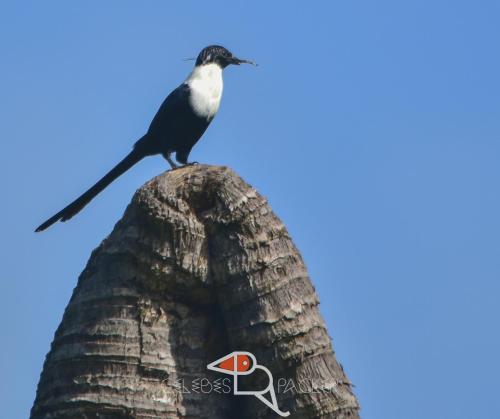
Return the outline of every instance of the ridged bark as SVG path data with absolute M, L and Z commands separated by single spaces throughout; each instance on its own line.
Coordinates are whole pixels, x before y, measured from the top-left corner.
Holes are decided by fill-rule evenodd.
M 318 299 L 301 257 L 283 224 L 272 211 L 266 200 L 228 168 L 198 165 L 167 172 L 155 178 L 139 189 L 125 213 L 112 232 L 94 252 L 79 279 L 46 359 L 31 414 L 31 418 L 277 418 L 276 414 L 252 396 L 234 396 L 226 394 L 227 386 L 208 392 L 209 388 L 200 389 L 201 378 L 208 378 L 211 384 L 226 377 L 206 370 L 207 363 L 235 350 L 249 351 L 273 373 L 279 407 L 291 413 L 291 418 L 358 418 L 358 406 L 349 382 L 334 355 L 324 322 L 318 310 Z M 249 378 L 249 384 L 259 384 L 259 378 Z

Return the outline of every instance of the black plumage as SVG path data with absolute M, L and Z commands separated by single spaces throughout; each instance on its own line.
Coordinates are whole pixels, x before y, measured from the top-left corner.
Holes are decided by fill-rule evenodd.
M 35 231 L 39 233 L 58 221 L 67 221 L 79 212 L 98 194 L 123 173 L 145 157 L 160 154 L 165 157 L 173 169 L 178 168 L 171 158 L 171 153 L 176 153 L 176 160 L 183 165 L 189 164 L 188 159 L 191 149 L 201 137 L 208 127 L 217 112 L 222 92 L 222 70 L 230 64 L 253 63 L 249 61 L 236 58 L 224 47 L 215 45 L 204 48 L 199 54 L 193 71 L 186 81 L 170 93 L 160 107 L 152 121 L 146 134 L 137 141 L 129 154 L 93 186 L 74 201 L 39 226 Z

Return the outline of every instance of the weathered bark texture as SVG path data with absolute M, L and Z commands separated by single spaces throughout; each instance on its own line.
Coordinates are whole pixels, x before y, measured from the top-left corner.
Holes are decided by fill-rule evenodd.
M 301 257 L 283 224 L 272 211 L 264 198 L 228 168 L 198 165 L 168 172 L 157 177 L 141 188 L 112 232 L 93 253 L 78 282 L 46 359 L 31 414 L 31 418 L 277 418 L 276 414 L 254 397 L 224 394 L 230 387 L 213 384 L 217 379 L 230 378 L 205 369 L 208 363 L 234 350 L 249 351 L 272 372 L 280 408 L 291 413 L 291 418 L 358 418 L 358 405 L 342 367 L 335 359 L 330 340 L 318 309 L 318 299 Z M 263 378 L 249 376 L 247 385 L 263 383 Z

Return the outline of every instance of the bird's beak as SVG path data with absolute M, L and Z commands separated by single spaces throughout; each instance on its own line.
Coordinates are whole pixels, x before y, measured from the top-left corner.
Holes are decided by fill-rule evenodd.
M 231 64 L 236 65 L 245 64 L 243 63 L 250 64 L 256 66 L 258 65 L 253 61 L 242 59 L 240 59 L 236 57 L 232 57 L 230 63 Z
M 227 374 L 236 375 L 246 375 L 251 373 L 255 368 L 256 361 L 251 354 L 244 352 L 235 351 L 207 365 L 207 369 Z

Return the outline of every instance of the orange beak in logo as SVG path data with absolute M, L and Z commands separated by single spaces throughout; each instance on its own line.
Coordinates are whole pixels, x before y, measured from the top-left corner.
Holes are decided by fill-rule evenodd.
M 250 358 L 246 355 L 242 354 L 238 354 L 227 358 L 217 365 L 218 368 L 230 371 L 235 371 L 235 366 L 237 372 L 244 372 L 250 369 L 252 364 Z

